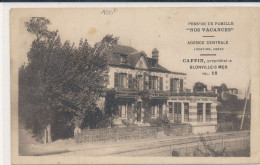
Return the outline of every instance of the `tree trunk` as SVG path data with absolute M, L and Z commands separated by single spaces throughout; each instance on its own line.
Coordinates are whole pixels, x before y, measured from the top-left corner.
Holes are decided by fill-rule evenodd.
M 44 144 L 51 143 L 52 142 L 51 135 L 51 126 L 49 123 L 44 131 Z

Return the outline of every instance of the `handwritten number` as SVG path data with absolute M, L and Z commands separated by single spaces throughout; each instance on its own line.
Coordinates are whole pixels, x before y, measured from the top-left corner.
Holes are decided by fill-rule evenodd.
M 112 15 L 117 12 L 117 8 L 113 8 L 115 9 L 107 10 L 109 9 L 103 10 L 102 9 L 101 14 L 106 15 Z

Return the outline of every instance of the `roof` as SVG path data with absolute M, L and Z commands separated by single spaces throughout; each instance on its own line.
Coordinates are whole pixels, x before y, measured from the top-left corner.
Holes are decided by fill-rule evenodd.
M 113 52 L 115 53 L 122 54 L 127 54 L 125 55 L 135 52 L 137 52 L 137 50 L 129 46 L 120 45 L 116 45 L 114 48 Z
M 130 68 L 134 69 L 136 64 L 142 55 L 146 61 L 148 65 L 148 69 L 149 71 L 160 72 L 177 74 L 186 75 L 186 73 L 176 72 L 169 71 L 169 70 L 162 66 L 158 63 L 158 60 L 151 58 L 147 57 L 144 51 L 138 51 L 135 49 L 129 46 L 120 45 L 116 45 L 113 50 L 112 53 L 109 54 L 109 65 L 114 66 L 126 68 Z M 126 63 L 121 64 L 123 63 L 120 62 L 120 56 L 122 56 L 123 54 L 126 58 Z
M 236 88 L 228 88 L 228 90 L 239 90 Z

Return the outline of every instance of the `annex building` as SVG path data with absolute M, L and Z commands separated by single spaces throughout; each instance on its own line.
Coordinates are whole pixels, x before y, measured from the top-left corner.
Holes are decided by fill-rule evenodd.
M 148 57 L 146 53 L 142 51 L 138 51 L 131 47 L 119 45 L 117 45 L 109 56 L 109 82 L 108 89 L 115 89 L 118 102 L 118 114 L 114 118 L 113 122 L 115 125 L 122 126 L 129 124 L 145 125 L 149 125 L 149 121 L 154 120 L 158 118 L 167 117 L 171 123 L 178 124 L 191 124 L 193 133 L 215 132 L 217 123 L 217 111 L 216 113 L 217 98 L 215 93 L 206 91 L 198 93 L 193 92 L 186 88 L 186 73 L 175 72 L 168 70 L 159 64 L 159 52 L 156 48 L 151 52 L 153 57 Z

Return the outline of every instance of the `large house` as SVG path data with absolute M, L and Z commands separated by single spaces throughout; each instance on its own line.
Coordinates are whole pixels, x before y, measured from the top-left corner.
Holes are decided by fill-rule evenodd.
M 117 45 L 109 56 L 109 82 L 108 89 L 115 89 L 117 99 L 119 100 L 118 107 L 118 114 L 113 121 L 115 125 L 122 126 L 129 124 L 145 125 L 149 124 L 149 121 L 166 116 L 172 123 L 179 124 L 183 124 L 188 123 L 192 125 L 193 133 L 215 132 L 217 123 L 217 111 L 216 113 L 217 98 L 214 93 L 208 93 L 204 92 L 200 93 L 196 93 L 192 92 L 186 88 L 186 73 L 183 73 L 170 71 L 159 64 L 159 51 L 155 48 L 152 52 L 152 57 L 148 57 L 146 53 L 142 51 L 138 51 L 131 47 L 119 45 Z

